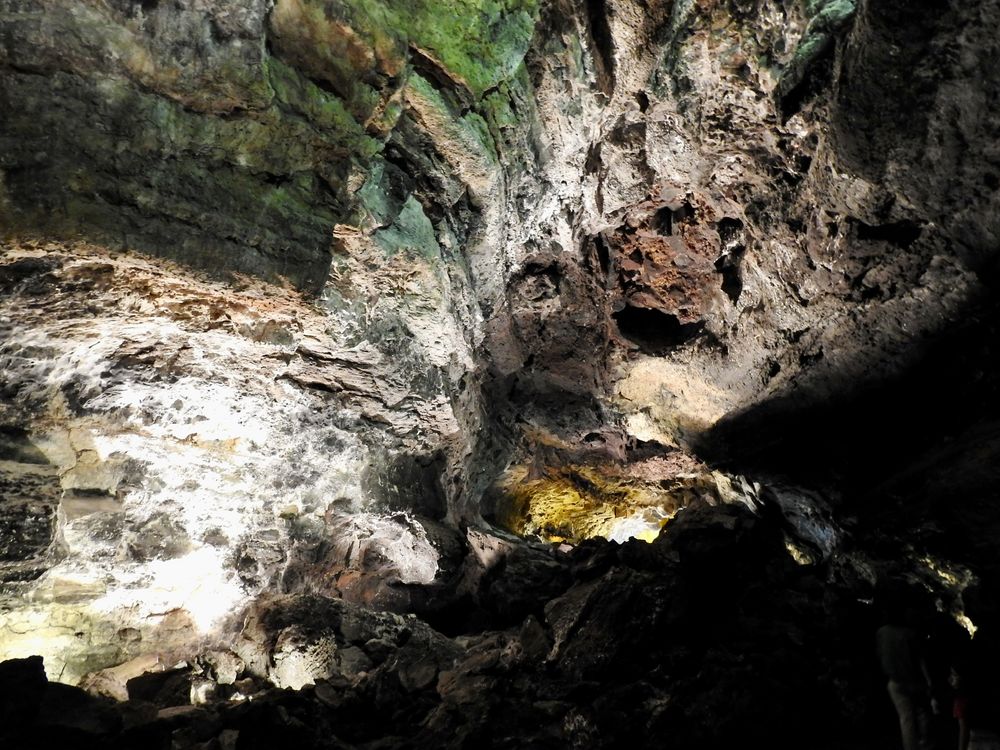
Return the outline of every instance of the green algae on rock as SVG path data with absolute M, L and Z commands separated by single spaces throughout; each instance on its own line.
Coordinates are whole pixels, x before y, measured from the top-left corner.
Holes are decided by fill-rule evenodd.
M 58 4 L 45 13 L 14 3 L 5 15 L 0 64 L 17 64 L 0 81 L 0 100 L 7 115 L 0 124 L 4 150 L 0 214 L 6 236 L 37 232 L 52 236 L 89 238 L 107 245 L 150 251 L 217 273 L 248 273 L 316 292 L 324 284 L 330 261 L 332 228 L 362 216 L 355 195 L 407 106 L 403 96 L 434 98 L 434 89 L 412 71 L 417 66 L 478 98 L 518 72 L 533 36 L 538 7 L 533 0 L 467 0 L 462 3 L 280 0 L 268 14 L 265 2 L 200 11 L 163 5 L 81 6 L 73 10 Z M 476 113 L 441 112 L 470 143 L 482 140 L 487 162 L 496 160 L 487 125 Z

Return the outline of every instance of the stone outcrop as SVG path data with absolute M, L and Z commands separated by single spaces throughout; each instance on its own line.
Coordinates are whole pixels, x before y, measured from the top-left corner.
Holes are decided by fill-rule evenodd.
M 110 705 L 73 688 L 45 683 L 41 663 L 9 661 L 0 668 L 0 695 L 16 692 L 26 722 L 2 725 L 1 738 L 35 738 L 71 725 L 84 746 L 133 747 L 171 741 L 184 747 L 256 747 L 292 739 L 302 747 L 327 748 L 523 746 L 656 747 L 668 731 L 678 744 L 723 747 L 735 737 L 787 746 L 773 734 L 777 723 L 799 738 L 824 726 L 825 747 L 849 746 L 860 726 L 874 739 L 888 741 L 866 715 L 884 688 L 855 674 L 856 651 L 870 648 L 874 612 L 860 599 L 875 592 L 865 561 L 855 555 L 821 566 L 795 563 L 775 526 L 741 505 L 714 506 L 698 502 L 682 511 L 654 543 L 589 541 L 564 554 L 508 546 L 509 586 L 523 597 L 520 610 L 487 614 L 495 627 L 447 638 L 415 617 L 373 612 L 342 600 L 310 595 L 264 597 L 250 608 L 231 652 L 211 652 L 165 670 L 126 680 L 127 702 Z M 476 597 L 495 597 L 506 572 L 493 570 L 475 586 Z M 55 689 L 69 707 L 54 719 L 46 692 Z M 503 549 L 504 541 L 479 537 L 476 549 Z M 512 604 L 515 598 L 503 594 L 494 601 Z M 263 680 L 296 690 L 274 690 Z
M 145 250 L 212 270 L 281 278 L 344 306 L 344 318 L 366 321 L 357 337 L 396 350 L 410 337 L 442 363 L 458 344 L 450 380 L 484 369 L 487 391 L 516 396 L 521 415 L 562 399 L 598 398 L 649 440 L 690 442 L 723 415 L 784 398 L 817 402 L 859 380 L 881 382 L 911 366 L 922 350 L 912 342 L 942 334 L 985 291 L 980 273 L 990 265 L 991 175 L 987 105 L 992 77 L 981 69 L 988 41 L 954 38 L 978 10 L 919 11 L 846 2 L 655 3 L 640 13 L 627 2 L 582 8 L 554 3 L 468 3 L 446 14 L 433 3 L 259 1 L 224 7 L 133 3 L 9 3 L 4 16 L 5 151 L 3 213 L 6 233 L 83 236 L 114 246 Z M 659 419 L 625 393 L 633 377 L 692 404 Z M 679 365 L 691 389 L 719 394 L 717 404 L 699 405 L 674 377 Z M 957 144 L 972 138 L 983 140 L 973 161 Z M 591 421 L 615 422 L 612 412 Z
M 6 650 L 43 653 L 54 674 L 72 682 L 89 671 L 149 650 L 170 652 L 208 636 L 249 597 L 292 581 L 298 568 L 339 569 L 341 578 L 364 568 L 379 584 L 383 605 L 407 596 L 392 587 L 433 582 L 440 557 L 423 526 L 405 510 L 420 507 L 434 524 L 447 510 L 439 476 L 422 486 L 409 484 L 414 473 L 378 474 L 375 470 L 401 456 L 441 455 L 441 463 L 461 463 L 468 443 L 446 393 L 427 383 L 427 372 L 385 359 L 376 347 L 356 344 L 321 307 L 305 303 L 298 294 L 247 281 L 237 290 L 163 264 L 78 245 L 69 247 L 9 246 L 2 272 L 9 284 L 4 306 L 4 424 L 22 424 L 32 434 L 9 432 L 6 444 L 4 510 L 10 518 L 3 572 L 5 589 L 22 603 L 0 614 Z M 402 493 L 406 504 L 394 518 L 377 514 Z

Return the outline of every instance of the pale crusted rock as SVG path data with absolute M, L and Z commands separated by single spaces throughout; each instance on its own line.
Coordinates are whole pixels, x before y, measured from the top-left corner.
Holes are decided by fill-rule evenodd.
M 16 493 L 30 492 L 39 513 L 17 513 L 17 523 L 38 526 L 37 537 L 18 532 L 3 538 L 24 540 L 10 559 L 13 596 L 28 593 L 37 607 L 79 607 L 86 631 L 135 629 L 142 639 L 163 639 L 163 648 L 198 644 L 251 596 L 279 580 L 292 547 L 325 543 L 348 552 L 351 525 L 324 524 L 325 509 L 335 499 L 348 497 L 348 509 L 369 509 L 372 553 L 355 553 L 353 567 L 375 577 L 380 566 L 357 564 L 361 557 L 396 556 L 399 584 L 429 583 L 436 576 L 438 552 L 416 524 L 408 554 L 394 542 L 398 526 L 380 511 L 384 497 L 399 494 L 389 474 L 375 487 L 365 483 L 364 464 L 381 464 L 418 446 L 459 463 L 456 425 L 450 404 L 440 396 L 413 398 L 410 388 L 380 351 L 348 346 L 327 324 L 327 318 L 293 294 L 273 297 L 258 285 L 236 291 L 139 258 L 111 258 L 101 251 L 79 247 L 77 257 L 63 256 L 57 266 L 20 263 L 25 258 L 51 257 L 38 250 L 8 248 L 7 261 L 24 266 L 21 291 L 5 299 L 4 385 L 7 396 L 0 407 L 5 424 L 22 418 L 34 424 L 31 438 L 12 432 L 3 469 L 17 470 Z M 113 641 L 95 652 L 89 639 L 79 641 L 82 653 L 72 655 L 72 632 L 49 642 L 48 665 L 66 680 L 139 654 L 131 641 Z M 329 380 L 323 390 L 295 384 L 283 374 L 315 361 L 353 363 L 346 372 L 367 372 L 368 381 Z M 6 656 L 36 650 L 42 641 L 21 631 L 22 616 L 5 611 L 0 617 Z M 42 299 L 68 288 L 81 295 L 55 319 L 46 321 Z M 279 322 L 284 334 L 263 336 L 253 324 L 259 311 Z M 35 294 L 27 295 L 22 284 L 39 279 Z M 58 664 L 79 659 L 81 665 L 64 672 Z M 51 505 L 43 488 L 48 486 L 59 498 Z M 25 589 L 47 567 L 49 573 Z
M 86 675 L 80 682 L 80 687 L 95 695 L 101 695 L 121 701 L 127 701 L 130 697 L 127 683 L 132 679 L 148 672 L 161 671 L 165 668 L 157 654 L 146 654 L 121 664 Z
M 381 673 L 393 672 L 406 690 L 419 690 L 430 686 L 440 669 L 448 667 L 460 652 L 459 647 L 414 617 L 372 612 L 342 601 L 318 596 L 299 595 L 263 601 L 251 612 L 235 648 L 250 670 L 269 679 L 277 686 L 297 688 L 331 678 L 359 679 L 377 665 Z

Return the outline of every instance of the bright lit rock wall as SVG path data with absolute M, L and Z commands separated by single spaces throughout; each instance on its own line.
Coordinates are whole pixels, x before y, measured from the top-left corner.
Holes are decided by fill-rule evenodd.
M 164 658 L 225 636 L 230 619 L 265 589 L 294 590 L 297 583 L 283 580 L 301 565 L 337 560 L 343 570 L 357 572 L 365 555 L 379 556 L 378 587 L 339 582 L 336 570 L 322 577 L 328 592 L 378 605 L 400 606 L 390 587 L 433 582 L 439 557 L 420 522 L 405 514 L 409 508 L 444 514 L 444 497 L 433 497 L 434 482 L 406 484 L 389 500 L 382 471 L 398 456 L 460 455 L 467 442 L 450 402 L 439 392 L 421 396 L 399 361 L 388 360 L 370 345 L 350 341 L 351 326 L 321 304 L 307 303 L 297 294 L 249 281 L 227 287 L 160 262 L 113 255 L 88 246 L 7 246 L 3 264 L 3 424 L 22 426 L 3 433 L 4 547 L 0 648 L 4 657 L 44 654 L 50 676 L 72 682 L 88 672 L 154 650 Z M 334 549 L 317 548 L 335 530 Z M 392 521 L 383 514 L 394 506 L 399 511 Z

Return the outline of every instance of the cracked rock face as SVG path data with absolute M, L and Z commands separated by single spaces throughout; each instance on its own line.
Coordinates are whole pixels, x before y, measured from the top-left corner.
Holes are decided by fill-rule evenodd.
M 37 247 L 8 248 L 4 273 L 11 286 L 4 305 L 5 423 L 29 426 L 32 437 L 8 431 L 4 464 L 6 539 L 4 569 L 6 650 L 44 649 L 54 673 L 72 682 L 94 665 L 210 636 L 222 621 L 298 565 L 337 561 L 340 578 L 366 567 L 365 556 L 379 556 L 378 582 L 388 592 L 364 594 L 369 603 L 397 605 L 407 597 L 392 586 L 434 581 L 439 556 L 420 523 L 401 509 L 397 520 L 379 515 L 391 490 L 405 497 L 405 506 L 445 514 L 440 486 L 410 484 L 408 474 L 368 476 L 394 455 L 461 454 L 466 443 L 446 395 L 430 391 L 420 398 L 397 363 L 390 364 L 373 348 L 349 344 L 331 316 L 297 296 L 248 282 L 239 290 L 187 275 L 179 269 L 75 245 L 64 253 Z M 334 528 L 343 548 L 316 549 Z M 359 583 L 344 592 L 369 590 Z
M 243 729 L 298 731 L 324 706 L 347 718 L 343 744 L 379 743 L 365 723 L 396 703 L 386 737 L 420 722 L 420 745 L 476 746 L 505 714 L 542 729 L 503 736 L 510 745 L 598 747 L 645 743 L 615 717 L 644 705 L 641 737 L 668 734 L 704 744 L 744 735 L 759 704 L 750 685 L 766 654 L 789 635 L 788 663 L 825 681 L 831 713 L 813 720 L 865 722 L 846 685 L 864 694 L 850 649 L 821 643 L 838 626 L 856 647 L 874 616 L 856 609 L 890 573 L 937 596 L 937 610 L 965 626 L 969 601 L 986 633 L 1000 599 L 990 533 L 996 528 L 996 290 L 1000 171 L 994 2 L 828 0 L 460 0 L 323 0 L 0 2 L 0 658 L 44 655 L 48 677 L 108 696 L 202 703 L 255 694 L 266 684 L 310 690 L 254 712 L 212 714 L 213 740 L 228 748 Z M 672 695 L 712 712 L 736 704 L 728 720 L 709 727 Z M 795 669 L 761 672 L 792 701 Z M 740 662 L 709 637 L 740 640 Z M 10 669 L 37 682 L 34 661 Z
M 844 2 L 591 4 L 582 9 L 550 3 L 463 4 L 452 29 L 434 4 L 294 1 L 218 6 L 53 3 L 46 13 L 11 2 L 5 17 L 3 94 L 7 111 L 2 210 L 9 232 L 78 236 L 155 253 L 213 270 L 285 279 L 326 299 L 356 325 L 356 337 L 392 353 L 404 347 L 422 355 L 410 378 L 440 378 L 490 392 L 491 411 L 502 412 L 512 390 L 521 413 L 572 397 L 596 398 L 610 412 L 578 421 L 643 423 L 644 439 L 689 444 L 723 415 L 785 396 L 817 402 L 856 378 L 877 382 L 904 370 L 920 352 L 911 342 L 945 332 L 984 289 L 978 271 L 989 262 L 993 196 L 989 145 L 970 149 L 985 156 L 970 162 L 958 143 L 984 137 L 991 76 L 981 69 L 990 44 L 953 35 L 973 9 L 923 14 Z M 616 383 L 638 377 L 684 402 L 673 371 L 680 365 L 692 391 L 717 393 L 718 405 L 673 408 L 679 419 L 652 416 L 658 405 L 616 398 Z M 576 437 L 541 414 L 527 419 L 561 439 Z M 452 515 L 471 517 L 484 477 Z M 887 119 L 871 108 L 876 100 L 897 112 Z M 504 448 L 483 444 L 471 448 L 480 455 Z

